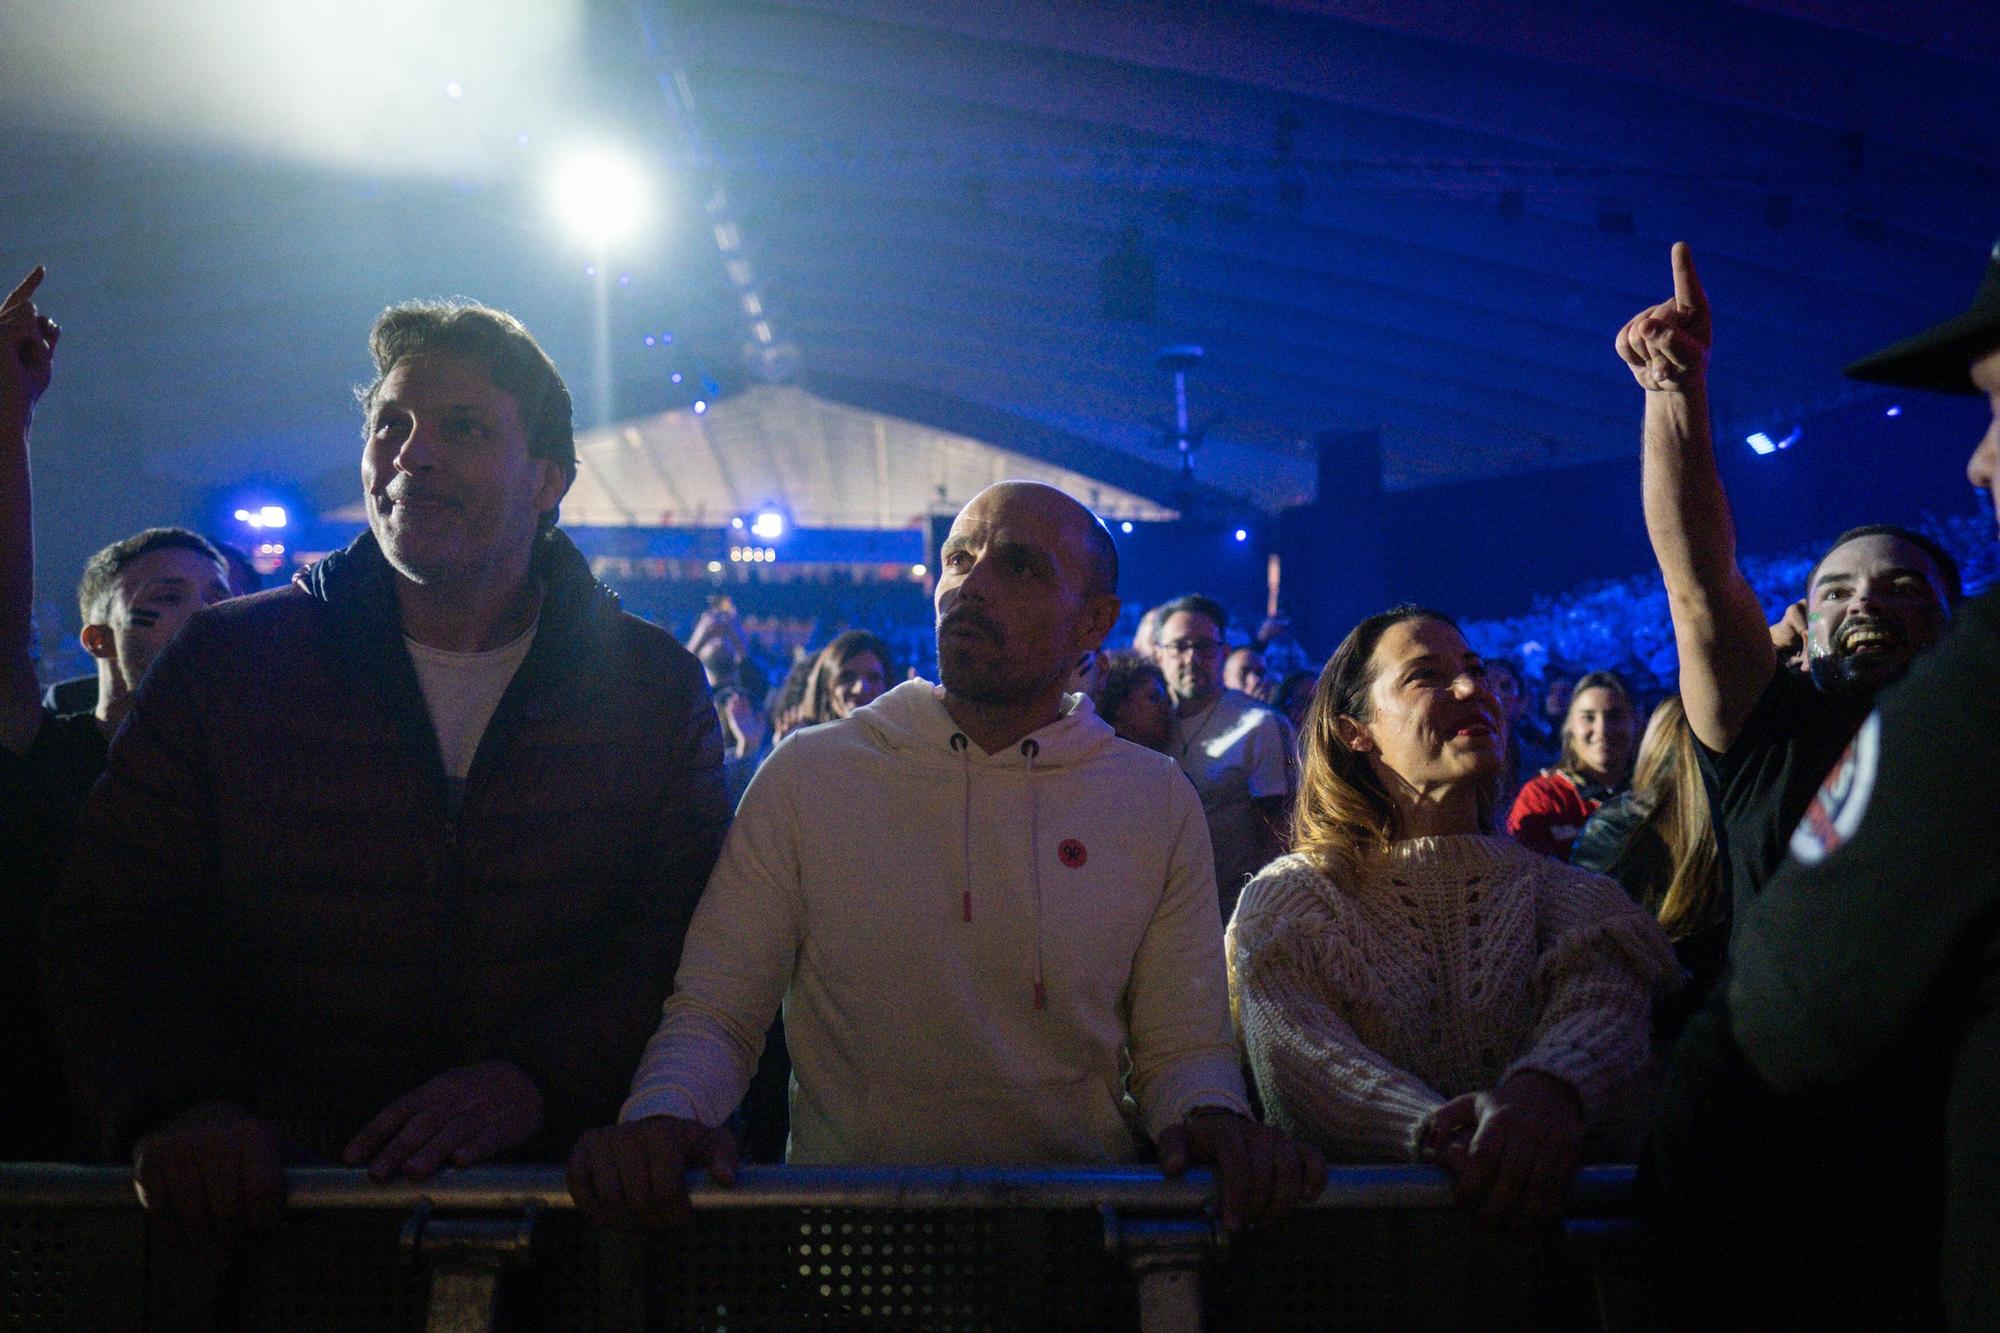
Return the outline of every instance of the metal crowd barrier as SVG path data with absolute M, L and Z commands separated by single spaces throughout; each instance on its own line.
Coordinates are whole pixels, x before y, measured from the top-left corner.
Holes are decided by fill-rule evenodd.
M 1215 1223 L 1213 1175 L 1200 1169 L 1168 1182 L 1151 1169 L 1045 1170 L 745 1167 L 733 1189 L 693 1176 L 694 1229 L 650 1240 L 593 1228 L 574 1212 L 560 1168 L 499 1167 L 445 1172 L 426 1182 L 379 1185 L 351 1169 L 292 1168 L 284 1224 L 239 1246 L 219 1270 L 197 1264 L 147 1227 L 128 1173 L 114 1168 L 0 1164 L 0 1320 L 7 1328 L 332 1330 L 641 1329 L 1137 1329 L 1157 1333 L 1205 1328 L 1612 1328 L 1641 1325 L 1648 1302 L 1628 1167 L 1589 1167 L 1576 1179 L 1566 1228 L 1527 1236 L 1483 1233 L 1453 1206 L 1444 1174 L 1420 1167 L 1335 1167 L 1324 1195 L 1282 1222 L 1231 1237 Z

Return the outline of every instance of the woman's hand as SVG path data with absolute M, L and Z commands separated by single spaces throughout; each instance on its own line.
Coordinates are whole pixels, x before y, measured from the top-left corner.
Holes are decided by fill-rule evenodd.
M 1576 1093 L 1567 1083 L 1536 1070 L 1514 1073 L 1494 1090 L 1455 1098 L 1433 1114 L 1420 1139 L 1419 1155 L 1452 1173 L 1461 1205 L 1476 1206 L 1478 1219 L 1488 1226 L 1527 1228 L 1560 1218 L 1569 1186 L 1581 1158 L 1585 1127 Z

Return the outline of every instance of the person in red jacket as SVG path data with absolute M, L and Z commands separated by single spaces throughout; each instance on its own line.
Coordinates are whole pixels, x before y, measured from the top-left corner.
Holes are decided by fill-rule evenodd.
M 1559 763 L 1528 782 L 1521 790 L 1508 817 L 1508 829 L 1523 847 L 1566 860 L 1587 819 L 1604 801 L 1621 793 L 1630 783 L 1638 722 L 1622 678 L 1611 672 L 1593 672 L 1578 680 L 1563 725 Z

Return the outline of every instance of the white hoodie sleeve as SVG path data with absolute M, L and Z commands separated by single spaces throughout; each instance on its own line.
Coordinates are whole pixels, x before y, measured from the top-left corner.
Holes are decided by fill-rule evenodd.
M 719 1126 L 740 1102 L 754 1075 L 765 1036 L 793 977 L 803 939 L 805 915 L 795 831 L 800 827 L 792 779 L 794 752 L 780 746 L 765 763 L 746 792 L 686 936 L 674 991 L 664 1006 L 663 1021 L 643 1052 L 630 1094 L 619 1114 L 621 1123 L 662 1114 Z
M 1163 765 L 1165 825 L 1170 847 L 1168 879 L 1137 954 L 1126 999 L 1131 1066 L 1130 1085 L 1145 1131 L 1153 1138 L 1197 1107 L 1220 1107 L 1250 1113 L 1230 1018 L 1223 940 L 1210 839 L 1198 795 L 1176 765 Z

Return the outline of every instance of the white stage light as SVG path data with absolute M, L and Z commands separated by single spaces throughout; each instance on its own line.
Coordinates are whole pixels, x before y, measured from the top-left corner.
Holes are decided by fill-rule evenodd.
M 551 200 L 556 213 L 582 241 L 599 246 L 615 244 L 633 236 L 645 220 L 648 208 L 648 191 L 644 177 L 632 162 L 606 149 L 581 150 L 561 161 L 553 177 Z
M 785 530 L 785 520 L 783 514 L 775 510 L 764 510 L 755 515 L 751 525 L 752 534 L 763 540 L 776 541 L 783 537 Z

